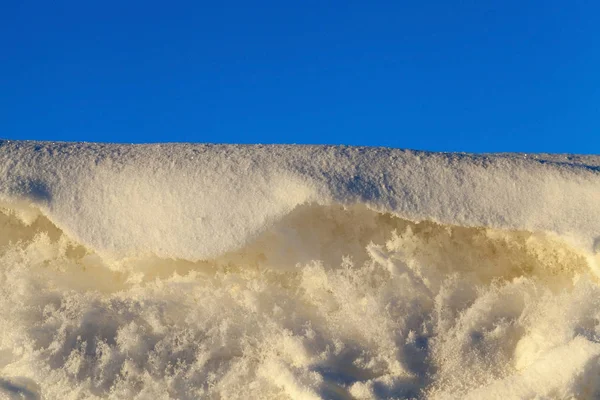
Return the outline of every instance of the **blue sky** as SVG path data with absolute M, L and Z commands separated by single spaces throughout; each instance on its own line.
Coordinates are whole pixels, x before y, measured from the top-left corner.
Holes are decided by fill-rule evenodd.
M 503 151 L 600 153 L 600 2 L 596 1 L 360 1 L 227 1 L 219 2 L 91 1 L 6 1 L 0 7 L 0 138 L 17 139 L 122 142 L 315 143 L 387 146 L 428 150 L 482 152 Z

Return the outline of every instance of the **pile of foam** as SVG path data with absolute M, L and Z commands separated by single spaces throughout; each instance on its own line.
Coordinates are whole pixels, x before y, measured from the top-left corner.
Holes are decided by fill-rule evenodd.
M 584 156 L 439 154 L 376 148 L 299 146 L 125 145 L 67 144 L 0 141 L 0 327 L 0 393 L 10 398 L 85 399 L 305 398 L 362 399 L 380 398 L 471 399 L 598 398 L 600 394 L 600 296 L 597 247 L 600 234 L 600 157 Z

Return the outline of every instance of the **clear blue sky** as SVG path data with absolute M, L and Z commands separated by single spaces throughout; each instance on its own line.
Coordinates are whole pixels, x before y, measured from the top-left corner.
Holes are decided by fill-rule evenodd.
M 444 151 L 530 151 L 600 153 L 600 1 L 497 1 L 237 1 L 47 1 L 5 0 L 0 7 L 0 138 L 118 142 L 322 143 L 383 146 Z

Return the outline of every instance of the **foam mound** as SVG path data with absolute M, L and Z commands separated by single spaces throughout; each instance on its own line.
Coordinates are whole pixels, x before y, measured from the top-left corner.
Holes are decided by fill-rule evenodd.
M 426 399 L 594 399 L 600 397 L 600 206 L 600 156 L 500 154 L 492 155 L 448 154 L 346 146 L 114 145 L 0 141 L 0 357 L 0 394 L 8 398 L 53 399 L 193 399 L 200 398 L 381 399 L 385 398 Z

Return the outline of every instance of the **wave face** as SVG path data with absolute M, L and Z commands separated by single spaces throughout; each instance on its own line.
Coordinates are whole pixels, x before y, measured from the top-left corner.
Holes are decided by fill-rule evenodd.
M 0 142 L 0 394 L 7 398 L 50 399 L 193 399 L 202 398 L 379 399 L 386 398 L 427 399 L 599 399 L 600 393 L 600 302 L 598 241 L 600 226 L 600 158 L 589 156 L 507 155 L 477 156 L 344 147 L 164 145 L 138 146 L 20 142 Z

